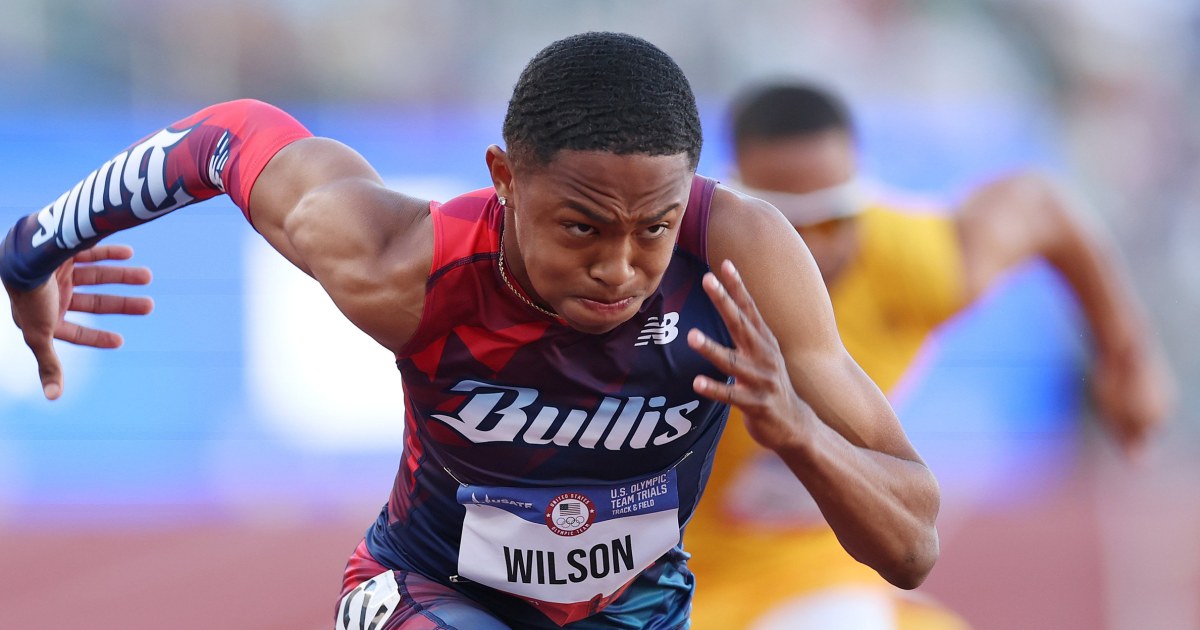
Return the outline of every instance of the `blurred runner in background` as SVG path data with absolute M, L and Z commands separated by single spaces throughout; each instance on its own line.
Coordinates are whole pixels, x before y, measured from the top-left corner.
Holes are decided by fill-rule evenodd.
M 730 186 L 768 201 L 780 209 L 805 240 L 830 291 L 839 332 L 848 350 L 885 393 L 893 391 L 931 332 L 987 291 L 1002 275 L 1039 256 L 1061 274 L 1082 306 L 1094 343 L 1089 384 L 1103 421 L 1122 448 L 1135 458 L 1168 414 L 1174 399 L 1174 382 L 1142 307 L 1114 250 L 1053 183 L 1033 173 L 1006 176 L 977 187 L 961 206 L 949 211 L 899 206 L 858 176 L 854 124 L 840 97 L 812 84 L 782 82 L 756 87 L 736 100 L 731 118 L 737 178 Z M 961 619 L 936 604 L 891 587 L 867 567 L 853 560 L 784 464 L 749 438 L 736 407 L 717 454 L 708 491 L 687 529 L 685 539 L 699 583 L 693 616 L 696 630 L 825 628 L 936 630 L 966 627 Z

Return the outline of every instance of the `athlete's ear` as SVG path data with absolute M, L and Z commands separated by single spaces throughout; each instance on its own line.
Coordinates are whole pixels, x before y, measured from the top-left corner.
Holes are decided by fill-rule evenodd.
M 497 145 L 490 145 L 487 150 L 485 158 L 497 195 L 504 198 L 513 199 L 513 176 L 511 164 L 508 154 Z

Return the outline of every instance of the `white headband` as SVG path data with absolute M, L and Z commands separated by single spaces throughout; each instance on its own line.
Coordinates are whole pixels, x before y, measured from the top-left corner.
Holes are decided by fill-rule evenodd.
M 803 227 L 826 221 L 852 216 L 862 211 L 869 201 L 866 185 L 861 179 L 855 178 L 841 184 L 806 193 L 791 193 L 772 190 L 766 190 L 747 186 L 734 177 L 730 182 L 730 187 L 750 196 L 756 197 L 774 205 L 794 226 Z

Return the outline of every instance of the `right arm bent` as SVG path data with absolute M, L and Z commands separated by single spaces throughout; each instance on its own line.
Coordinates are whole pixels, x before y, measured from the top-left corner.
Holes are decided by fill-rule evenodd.
M 328 138 L 309 138 L 293 143 L 281 150 L 262 172 L 250 198 L 250 213 L 256 228 L 272 246 L 303 271 L 316 279 L 347 318 L 389 350 L 397 351 L 415 331 L 423 309 L 425 282 L 433 261 L 433 233 L 428 201 L 411 198 L 386 188 L 373 168 L 353 150 Z

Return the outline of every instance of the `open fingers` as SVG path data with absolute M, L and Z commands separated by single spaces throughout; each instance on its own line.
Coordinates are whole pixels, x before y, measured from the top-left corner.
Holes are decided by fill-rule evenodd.
M 746 286 L 739 272 L 733 262 L 729 260 L 724 260 L 720 267 L 722 278 L 722 285 L 729 297 L 737 306 L 750 325 L 758 329 L 763 327 L 764 321 L 753 297 Z
M 688 345 L 707 359 L 721 372 L 733 377 L 732 382 L 724 382 L 700 375 L 692 383 L 697 393 L 713 400 L 744 406 L 758 404 L 769 391 L 780 362 L 778 344 L 762 317 L 753 298 L 733 263 L 726 259 L 719 268 L 720 275 L 712 273 L 704 275 L 703 286 L 725 323 L 734 347 L 725 346 L 697 329 L 688 332 Z
M 69 322 L 62 322 L 55 332 L 54 338 L 78 345 L 107 349 L 119 348 L 123 343 L 123 338 L 117 333 L 82 326 Z
M 702 396 L 718 402 L 723 402 L 727 404 L 738 404 L 739 391 L 737 382 L 724 382 L 698 374 L 691 382 L 691 389 Z
M 765 325 L 753 299 L 732 262 L 727 260 L 722 263 L 720 270 L 724 280 L 713 273 L 706 273 L 701 284 L 716 307 L 729 331 L 734 347 L 727 347 L 715 341 L 696 329 L 690 331 L 688 337 L 689 346 L 696 350 L 723 372 L 740 379 L 756 375 L 755 361 L 767 356 L 771 347 L 775 345 L 773 336 Z
M 106 314 L 143 315 L 150 313 L 153 309 L 153 302 L 151 298 L 145 297 L 133 297 L 103 294 L 94 294 L 76 293 L 71 296 L 71 300 L 68 310 L 78 312 Z
M 63 380 L 61 363 L 54 348 L 52 340 L 48 338 L 33 338 L 26 336 L 25 341 L 33 353 L 38 366 L 39 376 L 43 389 L 44 396 L 49 400 L 55 400 L 61 395 L 63 387 Z
M 740 367 L 736 348 L 725 346 L 705 334 L 697 329 L 690 329 L 687 339 L 689 346 L 703 356 L 721 372 L 735 377 L 739 376 L 738 372 L 747 370 L 748 361 L 743 359 Z
M 740 398 L 748 402 L 757 397 L 762 398 L 754 392 L 761 392 L 764 385 L 769 382 L 770 367 L 764 364 L 762 359 L 737 349 L 722 345 L 695 328 L 688 333 L 688 345 L 706 358 L 721 372 L 733 378 L 734 383 L 726 383 L 707 377 L 699 376 L 694 380 L 693 387 L 697 393 L 721 402 L 729 402 L 737 398 L 734 389 L 741 393 Z
M 736 345 L 742 347 L 758 342 L 763 338 L 766 331 L 762 318 L 752 297 L 742 281 L 740 275 L 731 262 L 725 261 L 722 265 L 721 271 L 723 279 L 712 273 L 705 274 L 702 285 L 721 315 Z
M 78 286 L 88 286 L 105 284 L 145 285 L 151 283 L 152 275 L 149 269 L 145 267 L 126 267 L 106 265 L 90 265 L 86 266 L 76 266 L 73 271 L 73 285 Z
M 129 260 L 133 255 L 133 249 L 125 245 L 98 245 L 81 252 L 77 254 L 73 257 L 76 262 L 85 263 L 96 262 L 106 260 Z

